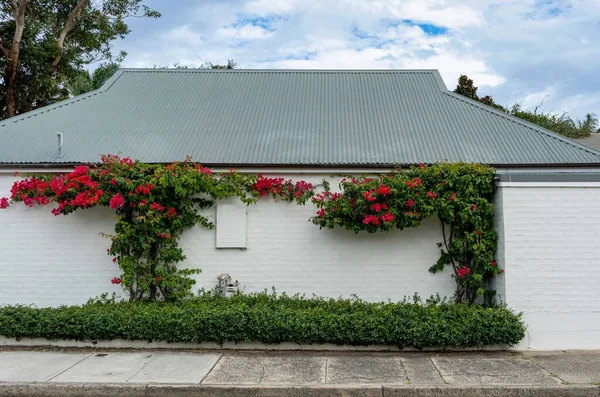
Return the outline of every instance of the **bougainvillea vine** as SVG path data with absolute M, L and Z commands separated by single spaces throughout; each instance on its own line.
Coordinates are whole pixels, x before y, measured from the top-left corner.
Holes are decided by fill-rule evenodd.
M 363 231 L 371 233 L 416 227 L 425 219 L 435 215 L 441 220 L 443 240 L 439 245 L 441 249 L 440 260 L 429 269 L 434 273 L 440 271 L 447 265 L 451 265 L 457 285 L 455 300 L 472 303 L 481 298 L 489 302 L 493 294 L 490 283 L 492 277 L 502 273 L 494 259 L 497 239 L 493 223 L 494 207 L 492 203 L 495 170 L 491 167 L 475 164 L 451 164 L 442 163 L 431 166 L 421 166 L 376 177 L 344 178 L 339 185 L 340 192 L 325 191 L 314 196 L 312 200 L 318 208 L 317 214 L 311 218 L 312 222 L 322 228 L 333 228 L 340 227 L 357 233 Z
M 341 227 L 356 233 L 363 231 L 371 233 L 419 226 L 423 220 L 437 214 L 442 226 L 441 257 L 429 270 L 434 273 L 440 271 L 447 265 L 451 266 L 457 285 L 455 300 L 473 303 L 480 298 L 491 299 L 493 292 L 490 287 L 491 277 L 502 273 L 495 260 L 496 240 L 493 223 L 494 168 L 476 164 L 440 164 L 416 167 L 378 176 L 343 178 L 337 192 L 332 191 L 324 180 L 319 193 L 313 183 L 261 176 L 243 175 L 233 171 L 218 173 L 188 160 L 167 165 L 151 165 L 112 155 L 102 156 L 102 164 L 76 167 L 71 173 L 55 175 L 36 175 L 17 181 L 11 189 L 11 198 L 0 198 L 0 208 L 7 208 L 11 202 L 21 202 L 29 206 L 57 203 L 52 212 L 56 215 L 66 215 L 74 211 L 100 205 L 114 209 L 118 216 L 114 235 L 105 235 L 112 240 L 107 252 L 120 267 L 122 274 L 112 279 L 111 283 L 122 285 L 132 300 L 149 299 L 177 300 L 189 295 L 194 282 L 190 276 L 200 270 L 179 269 L 175 266 L 185 258 L 177 242 L 183 231 L 199 223 L 210 229 L 214 225 L 200 213 L 222 198 L 237 197 L 246 204 L 254 203 L 257 197 L 268 196 L 278 200 L 303 204 L 309 200 L 317 206 L 317 213 L 310 220 L 321 228 Z

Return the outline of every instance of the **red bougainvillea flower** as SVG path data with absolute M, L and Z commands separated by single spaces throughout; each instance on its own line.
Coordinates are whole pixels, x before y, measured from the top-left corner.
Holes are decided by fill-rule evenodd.
M 420 163 L 419 166 L 419 168 L 425 168 L 425 165 L 422 163 Z
M 372 195 L 373 193 L 373 191 L 371 190 L 368 191 L 363 193 L 363 195 L 364 199 L 370 202 L 376 201 L 378 199 Z
M 122 280 L 119 277 L 115 277 L 111 279 L 111 283 L 114 284 L 121 284 Z
M 371 206 L 371 210 L 372 210 L 378 213 L 381 212 L 382 208 L 382 205 L 380 203 L 376 203 Z
M 194 168 L 199 171 L 199 172 L 207 175 L 211 175 L 213 173 L 211 169 L 204 167 L 203 167 L 198 164 L 194 164 Z
M 116 193 L 111 199 L 109 204 L 111 209 L 112 208 L 115 209 L 123 206 L 125 202 L 125 200 L 122 194 L 120 193 Z
M 154 280 L 155 283 L 158 284 L 162 281 L 162 277 L 156 277 Z
M 373 215 L 368 215 L 366 216 L 365 216 L 362 222 L 363 224 L 368 225 L 368 224 L 379 225 L 380 223 L 379 219 L 377 216 Z
M 482 233 L 482 232 L 478 230 L 476 231 L 475 232 L 476 235 L 481 235 Z
M 171 234 L 162 232 L 163 233 L 156 233 L 157 236 L 164 239 L 170 239 L 172 238 Z
M 324 217 L 325 215 L 325 209 L 321 209 L 317 212 L 317 216 L 320 217 Z
M 409 208 L 413 206 L 415 203 L 413 199 L 408 199 L 406 203 L 407 207 L 409 207 Z
M 471 209 L 472 211 L 476 211 L 477 210 L 477 206 L 476 204 L 472 204 Z
M 429 191 L 426 194 L 428 198 L 433 199 L 435 199 L 437 196 L 437 194 L 433 192 Z
M 385 197 L 390 194 L 391 194 L 391 188 L 388 186 L 384 185 L 380 185 L 376 192 L 384 197 Z
M 8 202 L 8 198 L 3 197 L 5 198 L 0 198 L 0 209 L 4 209 L 8 208 L 9 204 Z
M 450 202 L 451 201 L 454 201 L 456 197 L 456 194 L 453 192 L 452 192 L 449 197 Z
M 495 261 L 493 261 L 490 263 L 491 267 L 497 267 L 497 262 Z
M 155 211 L 164 211 L 165 209 L 165 207 L 155 202 L 154 201 L 151 205 L 151 209 Z
M 456 270 L 457 275 L 462 279 L 463 279 L 470 274 L 471 270 L 467 267 L 463 267 Z
M 172 218 L 176 216 L 177 216 L 177 211 L 173 208 L 169 208 L 166 213 L 165 216 L 168 218 Z
M 380 217 L 381 221 L 389 223 L 394 221 L 395 217 L 392 213 L 386 213 Z
M 134 192 L 137 194 L 149 195 L 152 189 L 156 188 L 155 187 L 154 185 L 147 183 L 145 185 L 141 185 L 136 187 Z

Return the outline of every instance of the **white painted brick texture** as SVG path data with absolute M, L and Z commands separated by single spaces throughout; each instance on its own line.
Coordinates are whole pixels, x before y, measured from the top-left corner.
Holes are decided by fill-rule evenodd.
M 503 187 L 501 192 L 503 201 L 502 212 L 504 239 L 504 256 L 506 299 L 509 306 L 517 311 L 522 311 L 528 326 L 528 339 L 519 347 L 538 349 L 600 349 L 600 295 L 597 290 L 600 283 L 600 188 L 537 187 L 533 188 L 513 187 Z
M 342 230 L 321 230 L 307 220 L 316 210 L 312 204 L 301 206 L 265 198 L 248 208 L 247 223 L 247 250 L 216 249 L 215 231 L 196 227 L 183 235 L 181 244 L 188 259 L 181 266 L 202 269 L 196 288 L 214 288 L 217 274 L 225 272 L 230 274 L 246 292 L 275 288 L 280 292 L 314 294 L 331 297 L 356 295 L 367 300 L 398 300 L 418 292 L 423 298 L 437 293 L 450 297 L 454 291 L 454 283 L 447 271 L 432 276 L 427 269 L 440 257 L 436 242 L 441 241 L 441 228 L 436 218 L 430 219 L 419 228 L 374 235 L 362 234 L 358 235 Z M 77 212 L 68 216 L 53 217 L 49 208 L 27 208 L 20 203 L 0 212 L 0 304 L 34 304 L 40 306 L 83 303 L 89 298 L 105 292 L 119 291 L 109 283 L 111 278 L 119 274 L 118 268 L 105 253 L 110 243 L 98 233 L 113 233 L 114 217 L 112 210 L 101 208 Z M 0 197 L 7 196 L 15 177 L 0 174 Z M 323 177 L 312 175 L 286 175 L 296 180 L 303 179 L 318 183 Z M 213 209 L 207 213 L 214 217 Z

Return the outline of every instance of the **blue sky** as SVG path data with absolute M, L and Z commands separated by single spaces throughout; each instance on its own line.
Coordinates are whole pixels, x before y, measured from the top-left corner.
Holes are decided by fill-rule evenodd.
M 429 68 L 439 69 L 449 89 L 453 89 L 460 74 L 467 74 L 476 81 L 481 95 L 491 94 L 500 104 L 509 105 L 519 101 L 525 108 L 533 108 L 543 101 L 542 111 L 567 112 L 576 119 L 588 112 L 600 113 L 600 0 L 279 0 L 145 0 L 146 4 L 164 14 L 160 19 L 129 19 L 132 32 L 126 39 L 113 43 L 116 50 L 124 49 L 129 53 L 123 65 L 127 67 L 143 67 L 164 66 L 176 63 L 193 67 L 207 62 L 224 63 L 231 57 L 243 68 L 354 69 Z

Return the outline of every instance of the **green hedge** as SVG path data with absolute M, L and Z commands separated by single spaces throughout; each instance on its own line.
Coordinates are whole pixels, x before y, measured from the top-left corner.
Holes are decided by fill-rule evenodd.
M 0 335 L 15 338 L 34 338 L 88 340 L 109 340 L 116 339 L 179 342 L 262 342 L 266 343 L 293 342 L 302 344 L 323 343 L 358 345 L 382 344 L 416 348 L 477 347 L 501 344 L 514 345 L 524 337 L 525 328 L 520 316 L 505 308 L 488 308 L 463 304 L 423 304 L 405 302 L 395 303 L 368 303 L 357 299 L 341 300 L 279 296 L 264 294 L 241 295 L 230 298 L 207 296 L 179 303 L 92 303 L 81 306 L 53 308 L 35 308 L 23 306 L 0 307 Z

